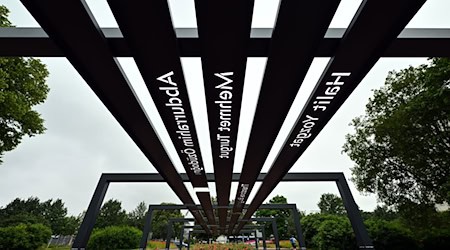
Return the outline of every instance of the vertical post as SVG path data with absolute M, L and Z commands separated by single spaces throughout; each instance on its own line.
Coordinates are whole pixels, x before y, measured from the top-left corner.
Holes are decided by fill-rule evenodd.
M 341 173 L 336 181 L 337 186 L 341 196 L 354 232 L 359 249 L 374 249 L 373 244 L 364 225 L 359 209 L 354 200 L 347 182 L 343 174 Z
M 256 250 L 260 249 L 259 248 L 258 243 L 258 236 L 257 235 L 258 231 L 256 228 L 255 233 L 255 244 Z
M 262 229 L 263 246 L 263 249 L 266 250 L 267 250 L 266 239 L 265 226 L 263 226 Z
M 168 222 L 166 243 L 166 249 L 170 249 L 170 242 L 172 237 L 172 233 L 173 221 L 169 220 Z
M 273 232 L 275 239 L 276 250 L 280 250 L 280 249 L 278 234 L 277 224 L 274 218 L 272 221 L 272 226 Z
M 85 215 L 79 229 L 76 237 L 72 246 L 72 249 L 85 249 L 86 247 L 94 226 L 106 193 L 108 189 L 109 185 L 109 181 L 107 181 L 103 174 L 102 174 L 93 195 Z
M 179 250 L 182 250 L 183 245 L 184 231 L 185 227 L 184 222 L 181 228 L 179 240 Z
M 294 224 L 296 229 L 297 234 L 297 238 L 299 242 L 300 248 L 302 250 L 306 250 L 306 246 L 305 239 L 303 235 L 300 223 L 300 218 L 299 213 L 295 204 L 292 208 Z
M 149 234 L 151 233 L 152 229 L 152 220 L 153 210 L 154 210 L 152 205 L 151 204 L 145 218 L 145 222 L 143 230 L 143 235 L 141 239 L 140 246 L 140 250 L 145 250 L 147 245 Z
M 189 231 L 188 234 L 188 241 L 187 245 L 188 243 L 187 250 L 190 250 L 191 238 L 191 232 L 193 231 Z

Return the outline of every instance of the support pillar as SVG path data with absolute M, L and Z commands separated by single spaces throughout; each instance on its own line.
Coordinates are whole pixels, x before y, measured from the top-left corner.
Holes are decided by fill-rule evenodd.
M 355 236 L 359 249 L 374 249 L 373 244 L 368 234 L 358 207 L 355 202 L 347 182 L 343 174 L 340 174 L 336 183 L 341 196 L 349 218 L 355 234 Z
M 98 183 L 83 220 L 81 224 L 73 244 L 72 246 L 72 250 L 78 249 L 82 250 L 86 249 L 87 244 L 91 234 L 94 226 L 106 193 L 108 189 L 109 185 L 109 181 L 105 180 L 103 174 Z
M 300 223 L 300 218 L 299 213 L 296 206 L 295 205 L 292 209 L 293 215 L 294 224 L 296 229 L 297 237 L 300 247 L 301 250 L 306 250 L 306 246 L 305 239 L 303 235 Z
M 145 217 L 145 222 L 143 230 L 143 235 L 140 242 L 140 250 L 145 250 L 146 248 L 149 236 L 152 230 L 152 223 L 153 207 L 149 205 L 149 209 Z

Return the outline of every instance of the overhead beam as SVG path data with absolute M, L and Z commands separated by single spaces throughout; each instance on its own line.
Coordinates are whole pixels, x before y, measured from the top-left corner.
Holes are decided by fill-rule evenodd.
M 268 155 L 294 100 L 306 74 L 313 60 L 319 45 L 338 7 L 340 0 L 313 1 L 283 0 L 280 4 L 274 31 L 272 37 L 267 61 L 260 92 L 243 164 L 241 177 L 236 194 L 234 206 L 228 233 L 230 234 L 243 208 Z
M 150 183 L 155 182 L 166 182 L 165 178 L 160 174 L 156 173 L 105 173 L 101 175 L 104 176 L 108 182 L 146 182 Z M 303 181 L 301 182 L 309 181 L 313 182 L 322 181 L 336 181 L 340 174 L 341 173 L 327 172 L 310 172 L 308 173 L 289 173 L 284 176 L 282 180 L 284 182 L 292 182 Z M 208 182 L 216 182 L 216 177 L 214 173 L 206 173 L 206 177 Z M 241 173 L 233 173 L 231 180 L 233 182 L 238 182 L 240 179 Z M 179 173 L 180 178 L 184 182 L 190 182 L 187 173 Z M 268 173 L 260 173 L 255 181 L 262 182 Z M 224 206 L 218 205 L 220 206 L 212 206 L 215 208 L 233 208 L 228 206 L 229 205 Z
M 382 57 L 450 57 L 450 29 L 420 28 L 408 28 L 403 30 L 400 34 L 382 54 Z M 62 50 L 50 39 L 45 31 L 41 28 L 29 28 L 7 27 L 5 28 L 0 28 L 0 56 L 23 56 L 46 57 L 64 57 Z M 180 56 L 185 57 L 200 57 L 200 42 L 198 38 L 198 31 L 194 28 L 175 28 L 177 36 Z M 270 40 L 273 30 L 269 28 L 252 28 L 251 35 L 248 48 L 246 53 L 248 57 L 268 57 L 269 49 Z M 118 28 L 100 28 L 114 57 L 129 57 L 133 56 L 125 41 L 121 32 Z M 317 57 L 332 57 L 341 41 L 346 28 L 329 28 L 325 35 L 324 39 L 319 43 L 319 47 L 314 56 Z M 300 33 L 305 34 L 305 31 L 299 30 Z M 82 39 L 79 35 L 76 39 Z M 71 29 L 67 32 L 73 32 Z
M 177 40 L 173 25 L 167 0 L 137 1 L 107 0 L 133 56 L 137 66 L 140 72 L 182 163 L 207 216 L 209 224 L 215 224 L 210 195 L 206 179 L 203 161 L 187 89 L 181 63 Z
M 143 110 L 142 105 L 135 96 L 130 84 L 117 61 L 113 56 L 108 48 L 106 40 L 88 7 L 84 1 L 60 1 L 44 0 L 40 1 L 22 0 L 24 5 L 34 17 L 79 73 L 148 159 L 184 204 L 195 204 L 183 183 Z M 193 216 L 199 219 L 199 224 L 205 224 L 199 212 L 192 210 Z
M 243 218 L 250 218 L 253 214 L 269 195 L 328 122 L 379 59 L 385 51 L 425 2 L 427 0 L 418 0 L 378 1 L 364 0 L 359 8 L 334 56 L 330 60 L 297 120 L 270 169 Z M 381 18 L 379 13 L 383 13 Z
M 210 139 L 215 178 L 217 199 L 219 206 L 227 206 L 229 202 L 234 160 L 241 106 L 247 59 L 247 53 L 250 36 L 254 0 L 243 0 L 213 1 L 195 0 L 195 4 L 202 66 L 209 126 Z M 225 228 L 227 217 L 227 209 L 219 209 L 219 223 L 221 230 Z

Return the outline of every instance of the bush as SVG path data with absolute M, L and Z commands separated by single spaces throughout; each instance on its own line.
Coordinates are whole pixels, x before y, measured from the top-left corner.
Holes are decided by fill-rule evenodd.
M 125 226 L 111 226 L 101 229 L 99 229 L 93 232 L 88 243 L 88 250 L 107 249 L 135 249 L 139 247 L 139 243 L 143 232 L 133 227 Z
M 343 249 L 357 249 L 355 239 L 352 228 L 348 219 L 342 216 L 337 216 L 324 221 L 323 221 L 318 229 L 318 233 L 313 238 L 314 247 L 315 246 L 322 250 Z
M 410 230 L 406 228 L 398 221 L 389 221 L 378 219 L 370 219 L 365 222 L 369 234 L 373 241 L 375 249 L 380 250 L 404 250 L 408 250 L 419 249 Z
M 450 234 L 448 230 L 444 230 L 429 236 L 423 241 L 423 249 L 426 250 L 445 249 L 450 249 Z
M 40 247 L 48 241 L 51 236 L 51 229 L 48 227 L 41 224 L 19 224 L 19 225 L 7 227 L 0 228 L 0 249 L 11 250 L 16 249 L 25 250 L 32 249 L 36 249 Z

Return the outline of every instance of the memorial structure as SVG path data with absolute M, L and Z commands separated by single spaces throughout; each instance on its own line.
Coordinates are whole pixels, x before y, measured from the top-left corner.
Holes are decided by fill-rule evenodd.
M 184 208 L 189 210 L 198 225 L 208 234 L 238 234 L 275 187 L 282 181 L 335 181 L 338 186 L 361 249 L 373 248 L 344 176 L 339 173 L 289 173 L 290 169 L 366 75 L 381 57 L 417 57 L 450 56 L 450 31 L 445 29 L 404 29 L 427 0 L 363 0 L 347 29 L 329 29 L 329 25 L 339 5 L 339 0 L 304 1 L 292 0 L 281 0 L 274 29 L 251 29 L 254 0 L 206 1 L 194 0 L 198 27 L 194 29 L 174 29 L 167 0 L 130 1 L 118 0 L 107 0 L 120 28 L 101 29 L 84 0 L 20 0 L 43 28 L 0 28 L 0 56 L 66 57 L 160 174 L 105 174 L 101 177 L 74 245 L 74 249 L 85 248 L 99 209 L 110 182 L 165 182 L 179 198 Z M 180 59 L 182 57 L 200 57 L 202 64 L 214 173 L 206 173 Z M 268 57 L 241 173 L 233 173 L 233 169 L 247 57 Z M 136 95 L 118 62 L 116 57 L 133 57 L 143 78 L 185 169 L 185 173 L 178 173 Z M 274 162 L 267 173 L 261 174 L 261 170 L 314 57 L 332 57 L 328 63 Z M 218 205 L 213 207 L 207 181 L 215 181 Z M 190 182 L 200 203 L 196 205 L 183 182 Z M 257 180 L 262 182 L 253 200 L 247 200 Z M 231 181 L 239 182 L 236 197 L 230 197 Z M 234 198 L 234 205 L 228 202 Z

